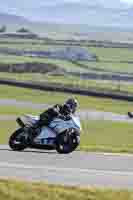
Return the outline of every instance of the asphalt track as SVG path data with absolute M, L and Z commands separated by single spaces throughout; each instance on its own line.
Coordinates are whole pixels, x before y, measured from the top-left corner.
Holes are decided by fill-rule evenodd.
M 6 145 L 0 145 L 0 178 L 12 178 L 25 180 L 32 181 L 42 181 L 48 183 L 65 185 L 86 187 L 90 186 L 97 187 L 115 188 L 119 189 L 122 188 L 133 189 L 133 155 L 123 154 L 112 154 L 96 153 L 74 152 L 68 155 L 62 155 L 58 154 L 54 151 L 46 151 L 29 149 L 22 152 L 14 152 Z

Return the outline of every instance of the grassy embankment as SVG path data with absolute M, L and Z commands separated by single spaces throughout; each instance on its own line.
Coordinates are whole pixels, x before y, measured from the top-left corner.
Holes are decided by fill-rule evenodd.
M 111 48 L 93 47 L 89 47 L 90 51 L 94 53 L 98 56 L 99 60 L 100 61 L 94 62 L 87 62 L 85 61 L 81 62 L 77 61 L 78 65 L 73 63 L 69 61 L 56 59 L 38 58 L 34 58 L 26 57 L 22 56 L 0 55 L 0 64 L 7 64 L 24 63 L 28 62 L 29 63 L 41 63 L 54 64 L 61 68 L 67 69 L 68 71 L 89 72 L 94 70 L 95 73 L 100 73 L 102 77 L 104 70 L 109 72 L 111 77 L 112 73 L 110 72 L 116 72 L 133 73 L 132 63 L 128 63 L 128 61 L 132 61 L 133 57 L 133 53 L 132 49 L 122 48 Z M 82 80 L 82 79 L 69 76 L 65 77 L 59 77 L 46 76 L 42 74 L 26 74 L 4 73 L 0 73 L 0 77 L 7 78 L 13 78 L 21 80 L 30 80 L 43 81 L 45 80 L 51 82 L 61 83 L 67 85 L 72 85 L 85 88 L 94 87 L 104 89 L 109 89 L 126 91 L 131 92 L 133 91 L 132 83 L 128 84 L 121 81 L 108 81 L 86 80 Z M 29 49 L 33 49 L 40 50 L 40 48 L 45 49 L 50 49 L 54 46 L 50 45 L 45 45 L 42 43 L 33 45 L 24 43 L 25 44 L 21 44 L 17 43 L 19 44 L 4 44 L 4 46 L 0 45 L 1 47 L 5 47 L 5 45 L 9 45 L 9 47 L 19 49 L 27 49 L 29 45 Z M 86 69 L 82 67 L 83 63 L 86 67 Z M 121 63 L 121 61 L 126 61 L 126 63 Z M 59 46 L 58 46 L 58 48 L 63 48 Z
M 132 152 L 133 147 L 132 142 L 133 141 L 132 134 L 132 124 L 121 123 L 111 122 L 98 122 L 92 121 L 94 122 L 89 123 L 89 121 L 85 121 L 83 127 L 83 132 L 81 140 L 81 149 L 92 150 L 98 150 L 109 151 L 120 152 L 118 151 L 127 152 Z M 52 93 L 52 99 L 51 97 L 51 93 L 45 92 L 35 91 L 26 89 L 22 89 L 9 87 L 4 87 L 0 86 L 0 98 L 14 98 L 20 100 L 25 100 L 34 102 L 39 103 L 37 102 L 44 103 L 48 103 L 52 104 L 56 102 L 62 103 L 64 99 L 68 98 L 68 94 Z M 132 103 L 129 103 L 121 101 L 116 101 L 105 99 L 101 99 L 89 97 L 85 97 L 77 96 L 80 103 L 81 108 L 87 108 L 105 111 L 109 111 L 119 113 L 127 113 L 128 110 L 132 110 Z M 21 109 L 1 106 L 1 114 L 21 114 L 25 112 L 25 111 L 30 112 L 30 109 Z M 2 125 L 1 130 L 3 134 L 5 133 L 9 133 L 6 128 L 7 122 L 2 122 L 1 125 Z M 9 131 L 16 126 L 11 122 L 8 123 Z M 7 139 L 7 135 L 5 134 L 2 142 L 3 144 Z M 123 56 L 123 61 L 127 59 L 127 55 L 124 52 Z M 98 51 L 97 54 L 104 53 L 104 50 Z M 114 52 L 114 49 L 112 49 L 108 56 Z M 131 71 L 132 73 L 132 64 L 130 66 Z M 11 63 L 11 61 L 7 59 L 7 62 Z M 125 67 L 123 68 L 126 72 L 127 68 Z M 118 55 L 118 52 L 115 52 L 115 55 Z M 107 51 L 110 49 L 104 49 Z M 117 48 L 116 51 L 120 51 Z M 129 56 L 128 59 L 132 59 Z M 14 63 L 14 57 L 12 61 Z M 30 58 L 25 58 L 28 59 Z M 106 69 L 106 64 L 105 67 Z M 111 69 L 112 71 L 112 66 Z
M 77 200 L 117 200 L 115 199 L 124 200 L 132 200 L 133 198 L 133 193 L 132 191 L 124 190 L 120 190 L 102 189 L 88 188 L 68 187 L 57 185 L 58 186 L 52 185 L 50 185 L 42 183 L 27 183 L 23 181 L 9 180 L 0 180 L 0 199 L 3 200 L 13 200 L 17 199 L 22 200 L 26 199 L 27 200 L 44 200 L 42 199 L 49 200 Z
M 91 47 L 89 48 L 91 52 L 95 53 L 99 58 L 99 60 L 106 61 L 115 61 L 113 62 L 117 61 L 115 62 L 120 61 L 132 61 L 133 59 L 133 53 L 132 49 L 124 48 L 111 48 L 95 47 Z
M 68 97 L 73 96 L 77 98 L 79 102 L 80 106 L 80 109 L 90 109 L 106 111 L 120 113 L 127 113 L 128 110 L 132 110 L 132 102 L 121 101 L 108 99 L 103 98 L 99 98 L 84 96 L 68 94 L 61 93 L 55 92 L 48 92 L 36 90 L 27 89 L 7 86 L 2 86 L 1 84 L 0 89 L 0 98 L 7 99 L 14 99 L 22 101 L 30 101 L 34 103 L 54 104 L 57 103 L 63 103 Z M 5 109 L 5 114 L 7 111 L 9 109 Z M 1 112 L 4 112 L 4 109 L 2 109 Z M 7 104 L 6 107 L 8 106 Z
M 132 49 L 124 48 L 110 48 L 94 47 L 90 47 L 89 50 L 97 55 L 99 59 L 99 61 L 95 62 L 85 62 L 87 61 L 80 62 L 78 63 L 85 64 L 87 68 L 88 65 L 88 69 L 98 69 L 102 71 L 103 70 L 113 72 L 131 73 L 133 73 L 133 63 L 127 63 L 133 61 L 133 51 Z
M 20 56 L 10 55 L 6 55 L 0 54 L 0 62 L 1 66 L 3 64 L 17 64 L 22 63 L 20 64 L 27 63 L 38 63 L 53 64 L 59 67 L 60 68 L 65 69 L 71 72 L 71 71 L 82 72 L 87 72 L 87 69 L 83 69 L 79 66 L 78 66 L 70 61 L 58 59 L 41 58 L 32 57 Z
M 55 84 L 60 84 L 64 86 L 64 85 L 70 87 L 75 87 L 87 89 L 108 90 L 112 90 L 115 92 L 120 92 L 118 91 L 125 92 L 133 92 L 133 85 L 132 83 L 116 81 L 90 80 L 83 80 L 79 78 L 71 76 L 56 76 L 48 75 L 37 73 L 0 73 L 0 78 L 4 78 L 2 77 L 9 79 L 25 81 L 31 81 L 44 83 L 47 82 Z
M 68 61 L 55 60 L 51 59 L 35 58 L 30 58 L 18 56 L 13 56 L 9 55 L 7 56 L 1 55 L 0 58 L 1 58 L 0 63 L 14 63 L 35 62 L 33 61 L 40 62 L 45 62 L 54 63 L 58 65 L 64 67 L 71 67 L 72 71 L 74 67 L 81 70 L 81 71 L 85 71 L 97 68 L 98 69 L 117 72 L 133 73 L 132 63 L 128 63 L 128 61 L 132 61 L 133 59 L 133 53 L 132 49 L 124 48 L 113 48 L 93 47 L 89 47 L 88 50 L 93 53 L 97 55 L 99 61 L 95 62 L 87 62 L 85 61 L 81 62 L 77 61 L 82 64 L 82 63 L 86 65 L 86 70 L 79 66 L 73 65 Z M 0 48 L 12 48 L 20 50 L 34 50 L 38 51 L 40 50 L 57 49 L 61 49 L 65 47 L 58 45 L 46 45 L 45 46 L 44 41 L 36 42 L 28 40 L 22 43 L 21 40 L 18 40 L 17 43 L 8 43 L 0 44 Z M 126 61 L 126 63 L 121 63 L 121 61 Z
M 88 70 L 97 68 L 98 69 L 117 72 L 123 72 L 127 73 L 127 72 L 131 73 L 133 72 L 132 63 L 128 63 L 128 61 L 132 61 L 133 59 L 133 53 L 132 49 L 124 48 L 113 48 L 93 47 L 89 47 L 88 50 L 93 53 L 96 54 L 99 60 L 96 62 L 85 62 L 87 61 L 79 62 L 78 60 L 79 64 L 81 63 L 86 64 L 86 67 Z M 38 41 L 34 42 L 34 41 L 27 40 L 22 43 L 21 40 L 18 40 L 17 43 L 8 43 L 8 39 L 7 41 L 7 45 L 6 43 L 2 44 L 1 42 L 0 47 L 1 48 L 12 48 L 20 50 L 35 50 L 37 51 L 42 50 L 46 50 L 50 49 L 51 50 L 64 48 L 66 46 L 54 45 L 45 45 L 44 41 Z M 0 56 L 1 58 L 0 63 L 10 63 L 35 62 L 33 61 L 40 62 L 44 62 L 49 61 L 49 63 L 53 63 L 53 62 L 66 67 L 70 67 L 69 66 L 73 69 L 74 65 L 67 61 L 64 61 L 64 63 L 60 60 L 46 59 L 29 58 L 18 56 L 12 56 L 10 55 L 6 56 L 2 55 Z M 81 65 L 75 67 L 80 68 L 81 72 L 83 69 Z M 121 61 L 126 61 L 126 63 L 121 63 Z M 65 62 L 66 64 L 65 66 L 64 64 Z

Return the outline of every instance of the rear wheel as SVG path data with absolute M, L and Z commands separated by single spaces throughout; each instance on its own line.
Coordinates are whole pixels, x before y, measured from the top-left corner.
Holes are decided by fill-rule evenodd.
M 9 145 L 12 150 L 16 151 L 20 151 L 24 150 L 27 146 L 22 139 L 22 135 L 25 135 L 23 134 L 24 132 L 23 128 L 21 128 L 17 130 L 10 136 L 9 141 Z

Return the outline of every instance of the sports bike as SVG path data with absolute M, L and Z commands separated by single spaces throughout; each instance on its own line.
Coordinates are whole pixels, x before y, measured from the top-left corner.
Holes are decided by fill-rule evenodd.
M 22 151 L 27 148 L 31 148 L 49 150 L 55 150 L 59 153 L 69 153 L 75 150 L 78 146 L 80 142 L 80 138 L 81 126 L 79 117 L 73 115 L 72 114 L 68 120 L 66 120 L 59 118 L 54 118 L 49 125 L 50 126 L 44 126 L 33 129 L 34 132 L 35 130 L 36 135 L 30 143 L 26 143 L 24 139 L 28 138 L 29 130 L 32 127 L 36 124 L 39 119 L 39 116 L 28 115 L 24 115 L 20 117 L 16 119 L 16 120 L 20 127 L 10 136 L 9 141 L 9 145 L 12 150 L 17 151 Z

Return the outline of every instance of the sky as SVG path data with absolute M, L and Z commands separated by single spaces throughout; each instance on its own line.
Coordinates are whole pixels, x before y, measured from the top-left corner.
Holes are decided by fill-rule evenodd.
M 86 22 L 88 18 L 89 19 L 89 23 L 95 21 L 100 23 L 103 22 L 107 23 L 118 22 L 127 24 L 133 17 L 131 8 L 129 12 L 127 11 L 121 14 L 121 9 L 127 9 L 131 7 L 133 8 L 133 0 L 0 0 L 0 13 L 6 13 L 18 15 L 23 16 L 29 20 L 36 21 L 44 20 L 48 20 L 52 21 L 53 19 L 58 21 L 59 20 L 63 20 L 63 17 L 65 23 L 71 22 L 71 19 L 73 19 L 72 23 L 73 22 L 77 21 Z M 109 8 L 105 10 L 100 9 L 100 7 Z M 94 9 L 89 8 L 89 6 L 94 6 Z M 96 7 L 97 9 L 95 9 L 95 5 Z M 111 8 L 113 8 L 112 12 Z M 114 12 L 115 9 L 115 14 Z
M 114 6 L 112 7 L 118 6 L 120 1 L 129 4 L 127 5 L 131 5 L 133 4 L 133 0 L 25 0 L 21 1 L 17 0 L 0 0 L 0 12 L 3 8 L 5 10 L 13 10 L 13 7 L 15 11 L 16 9 L 20 10 L 24 9 L 31 10 L 33 8 L 41 6 L 51 6 L 61 4 L 65 2 L 66 3 L 81 3 L 82 5 L 86 5 L 100 3 L 103 5 L 109 5 L 110 7 Z
M 133 4 L 133 0 L 122 0 L 120 1 L 125 2 L 129 4 Z
M 7 9 L 12 8 L 13 10 L 13 7 L 19 9 L 27 8 L 28 9 L 32 9 L 32 7 L 44 6 L 51 5 L 51 6 L 54 5 L 61 4 L 65 2 L 66 3 L 77 3 L 86 4 L 84 5 L 99 3 L 115 7 L 115 5 L 117 5 L 120 3 L 118 2 L 123 2 L 128 4 L 131 5 L 133 4 L 133 0 L 25 0 L 21 1 L 17 0 L 0 0 L 0 9 L 3 8 Z

